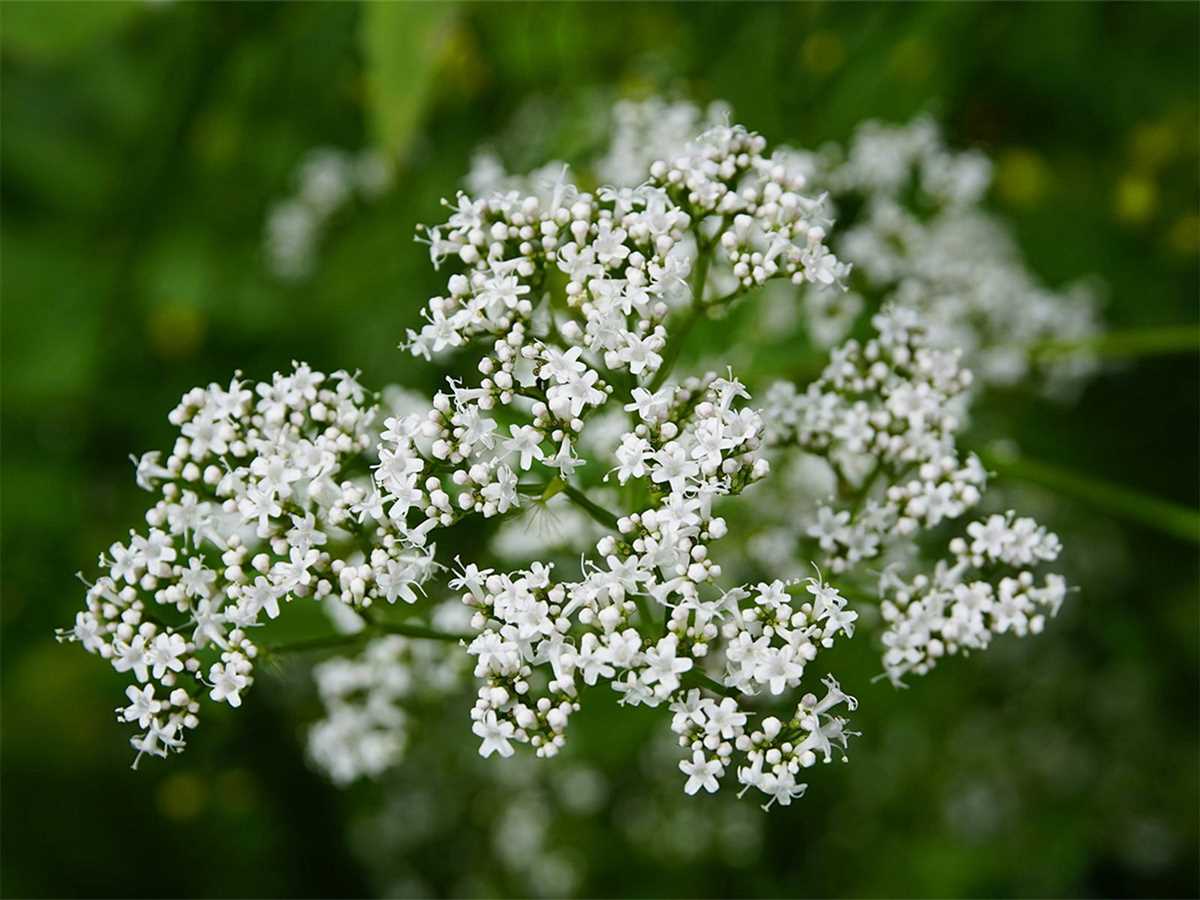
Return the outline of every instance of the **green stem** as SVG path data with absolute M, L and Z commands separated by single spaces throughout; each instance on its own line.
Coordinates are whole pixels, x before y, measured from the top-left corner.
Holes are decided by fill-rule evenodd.
M 618 517 L 614 514 L 597 504 L 589 498 L 580 490 L 569 484 L 564 482 L 562 490 L 570 500 L 587 512 L 595 521 L 611 530 L 617 530 Z
M 543 502 L 560 493 L 564 494 L 574 503 L 583 509 L 598 523 L 611 530 L 617 530 L 618 516 L 591 500 L 582 491 L 566 482 L 560 477 L 556 476 L 546 483 L 523 483 L 516 485 L 518 493 L 528 496 L 532 496 Z
M 415 638 L 450 642 L 469 641 L 473 639 L 471 635 L 443 632 L 426 626 L 415 624 L 380 622 L 377 627 L 384 633 L 402 635 Z
M 270 655 L 313 652 L 330 649 L 351 647 L 367 639 L 371 633 L 367 629 L 353 634 L 345 634 L 331 635 L 272 646 L 264 648 Z
M 381 634 L 397 634 L 419 639 L 426 639 L 447 642 L 469 641 L 473 638 L 469 635 L 442 632 L 422 625 L 412 624 L 379 622 L 373 623 L 356 633 L 329 635 L 263 648 L 269 655 L 314 652 L 330 649 L 349 648 Z
M 884 468 L 883 463 L 877 463 L 870 475 L 866 477 L 859 488 L 854 494 L 850 508 L 850 514 L 852 519 L 856 516 L 863 503 L 869 495 L 874 485 L 882 473 Z
M 681 350 L 700 315 L 699 308 L 692 308 L 672 332 L 663 356 L 663 361 L 647 388 L 652 392 L 658 390 L 666 381 L 678 360 Z
M 739 696 L 737 691 L 724 685 L 695 668 L 683 674 L 681 681 L 684 686 L 706 689 L 721 696 L 736 698 Z
M 1091 353 L 1104 358 L 1127 358 L 1200 352 L 1200 326 L 1179 325 L 1110 332 L 1079 340 L 1049 341 L 1038 344 L 1031 348 L 1031 356 L 1049 361 L 1084 353 Z
M 712 249 L 702 243 L 698 233 L 697 242 L 699 250 L 692 282 L 692 304 L 687 314 L 672 333 L 663 355 L 663 361 L 649 385 L 649 390 L 654 391 L 661 387 L 672 371 L 689 334 L 704 310 L 703 294 L 705 289 L 712 258 Z
M 1009 477 L 1041 485 L 1065 495 L 1077 498 L 1098 508 L 1192 543 L 1200 543 L 1200 512 L 1173 502 L 1150 496 L 1057 466 L 995 451 L 985 451 L 978 454 L 987 467 Z
M 643 623 L 644 627 L 642 631 L 643 636 L 654 639 L 654 627 L 655 623 L 653 614 L 650 605 L 650 600 L 646 595 L 640 594 L 634 594 L 634 600 Z

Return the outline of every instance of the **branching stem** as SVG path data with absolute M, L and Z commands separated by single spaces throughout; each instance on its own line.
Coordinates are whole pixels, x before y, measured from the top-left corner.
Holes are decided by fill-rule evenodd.
M 586 512 L 598 523 L 611 530 L 617 530 L 618 516 L 590 499 L 583 491 L 568 483 L 558 476 L 545 483 L 537 482 L 517 484 L 518 493 L 545 501 L 561 493 Z
M 262 648 L 269 654 L 276 655 L 312 652 L 317 652 L 325 650 L 350 648 L 382 634 L 395 634 L 420 639 L 427 639 L 453 643 L 472 640 L 470 635 L 443 632 L 420 624 L 379 622 L 369 624 L 363 630 L 350 634 L 334 634 Z
M 697 232 L 698 256 L 692 278 L 692 302 L 689 311 L 672 333 L 663 355 L 663 361 L 649 385 L 649 391 L 658 390 L 669 376 L 675 365 L 690 332 L 706 309 L 703 299 L 712 258 L 712 246 L 704 243 Z M 714 240 L 720 238 L 721 228 Z
M 1136 521 L 1146 526 L 1192 543 L 1200 543 L 1200 512 L 1164 499 L 1151 496 L 1061 467 L 994 450 L 979 453 L 984 465 L 1009 477 L 1038 484 L 1064 495 L 1071 496 L 1102 510 Z
M 697 669 L 694 668 L 683 674 L 681 681 L 685 686 L 705 689 L 724 697 L 739 698 L 739 692 L 734 689 L 724 685 Z
M 593 501 L 583 492 L 569 483 L 564 483 L 562 490 L 570 500 L 589 514 L 595 521 L 611 530 L 617 530 L 618 516 Z
M 1031 354 L 1038 359 L 1050 361 L 1084 353 L 1090 353 L 1103 358 L 1136 358 L 1161 355 L 1196 353 L 1200 351 L 1200 327 L 1189 325 L 1178 325 L 1107 332 L 1083 339 L 1046 341 L 1031 347 Z

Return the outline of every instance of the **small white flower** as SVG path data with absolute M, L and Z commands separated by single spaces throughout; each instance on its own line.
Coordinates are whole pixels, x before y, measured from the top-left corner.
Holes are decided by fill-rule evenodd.
M 121 711 L 124 721 L 131 722 L 137 722 L 140 728 L 147 728 L 153 719 L 160 711 L 162 704 L 154 698 L 154 686 L 149 684 L 140 689 L 134 686 L 129 686 L 126 690 L 126 696 L 130 701 L 130 705 Z
M 490 711 L 481 719 L 476 721 L 472 727 L 473 732 L 483 740 L 478 752 L 484 757 L 489 757 L 492 753 L 497 752 L 503 757 L 510 757 L 514 752 L 510 740 L 514 732 L 514 727 L 511 722 L 498 720 L 495 711 Z
M 249 682 L 248 677 L 238 671 L 233 664 L 214 663 L 209 672 L 209 681 L 211 685 L 209 695 L 215 702 L 227 702 L 231 707 L 238 708 L 241 704 L 240 692 L 248 686 Z
M 718 778 L 723 774 L 724 768 L 718 760 L 708 760 L 702 750 L 695 750 L 691 760 L 681 760 L 678 767 L 688 778 L 684 787 L 685 794 L 694 795 L 702 788 L 709 793 L 715 793 L 719 787 Z

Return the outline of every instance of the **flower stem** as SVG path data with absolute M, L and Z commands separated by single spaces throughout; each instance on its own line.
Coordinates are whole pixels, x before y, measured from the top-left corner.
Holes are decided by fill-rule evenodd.
M 726 686 L 700 671 L 694 668 L 683 674 L 681 681 L 684 686 L 706 689 L 721 696 L 737 698 L 739 692 Z
M 369 625 L 360 631 L 350 634 L 334 634 L 263 648 L 271 655 L 297 653 L 316 652 L 329 649 L 349 648 L 381 634 L 396 634 L 414 638 L 449 642 L 470 641 L 472 636 L 468 635 L 444 632 L 418 624 L 378 622 Z
M 663 360 L 649 385 L 649 390 L 653 392 L 660 388 L 669 376 L 675 365 L 690 332 L 705 309 L 703 296 L 712 259 L 712 249 L 701 242 L 698 234 L 697 241 L 700 247 L 692 280 L 692 304 L 686 315 L 671 335 L 667 346 L 663 354 Z
M 313 652 L 329 649 L 347 648 L 351 647 L 367 639 L 370 635 L 370 631 L 365 630 L 350 634 L 337 634 L 292 642 L 262 648 L 272 655 Z
M 1078 340 L 1048 341 L 1034 346 L 1031 351 L 1033 356 L 1048 361 L 1088 352 L 1106 358 L 1132 358 L 1183 353 L 1200 353 L 1200 326 L 1186 325 L 1177 325 L 1109 332 Z
M 407 623 L 396 623 L 380 622 L 376 627 L 383 633 L 401 635 L 415 638 L 451 642 L 468 641 L 472 640 L 472 635 L 444 632 L 423 625 Z
M 668 345 L 663 354 L 663 361 L 647 388 L 652 392 L 658 390 L 668 378 L 675 365 L 690 332 L 695 325 L 701 313 L 700 308 L 691 308 L 679 324 L 672 332 Z
M 650 606 L 650 602 L 648 597 L 642 594 L 635 594 L 634 599 L 643 627 L 642 632 L 644 637 L 653 637 L 654 629 L 656 623 Z
M 985 450 L 979 455 L 986 466 L 1009 477 L 1041 485 L 1065 495 L 1077 498 L 1100 509 L 1126 518 L 1189 542 L 1200 543 L 1200 512 L 1169 501 L 1147 495 L 1054 465 L 1028 459 L 1009 453 Z
M 563 482 L 562 490 L 570 500 L 587 512 L 595 521 L 611 530 L 617 530 L 618 517 L 614 514 L 597 504 L 589 498 L 582 491 L 568 483 Z
M 584 510 L 598 523 L 611 530 L 617 530 L 618 516 L 588 498 L 584 492 L 570 484 L 560 477 L 556 476 L 546 483 L 522 483 L 517 485 L 517 493 L 535 497 L 544 502 L 561 493 L 566 495 L 570 500 Z

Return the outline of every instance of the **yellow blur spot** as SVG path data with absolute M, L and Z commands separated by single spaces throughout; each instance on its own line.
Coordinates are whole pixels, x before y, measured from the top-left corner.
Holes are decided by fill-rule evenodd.
M 236 124 L 229 116 L 214 111 L 202 117 L 193 132 L 192 141 L 193 147 L 198 156 L 211 166 L 227 166 L 233 162 L 238 152 L 240 138 Z
M 1185 256 L 1200 255 L 1200 215 L 1190 214 L 1181 217 L 1173 224 L 1168 234 L 1168 244 L 1173 251 Z
M 644 100 L 656 94 L 657 85 L 650 73 L 637 69 L 632 69 L 622 75 L 617 87 L 617 92 L 620 97 L 632 100 Z
M 1140 175 L 1126 175 L 1118 181 L 1115 191 L 1115 214 L 1118 220 L 1125 224 L 1136 225 L 1145 224 L 1153 215 L 1157 207 L 1158 191 L 1153 181 Z
M 157 804 L 163 815 L 175 821 L 185 821 L 193 819 L 203 810 L 207 797 L 207 787 L 201 779 L 191 773 L 174 773 L 165 777 L 160 784 L 157 794 Z
M 827 75 L 841 66 L 845 59 L 845 50 L 839 35 L 830 31 L 815 31 L 806 38 L 801 49 L 802 60 L 805 67 L 814 74 Z
M 1012 207 L 1029 208 L 1036 206 L 1044 197 L 1050 185 L 1051 175 L 1045 163 L 1036 153 L 1024 148 L 1015 148 L 1004 151 L 1000 156 L 997 165 L 996 186 L 997 194 L 1004 203 Z
M 917 38 L 907 38 L 897 44 L 893 51 L 890 63 L 893 71 L 897 77 L 912 82 L 921 82 L 927 80 L 933 71 L 936 62 L 932 48 L 924 40 Z
M 201 346 L 206 330 L 206 320 L 203 312 L 192 305 L 173 302 L 167 302 L 153 307 L 149 312 L 146 326 L 151 345 L 159 356 L 166 359 L 180 359 L 192 356 Z
M 1176 132 L 1168 122 L 1160 123 L 1143 123 L 1135 128 L 1130 139 L 1130 148 L 1135 168 L 1152 171 L 1159 169 L 1175 157 L 1179 148 L 1179 141 Z
M 491 80 L 491 72 L 487 64 L 488 54 L 481 50 L 472 31 L 457 24 L 449 32 L 442 46 L 440 63 L 442 78 L 456 89 L 456 93 L 465 96 L 473 96 L 485 88 Z
M 256 783 L 248 772 L 240 769 L 232 769 L 221 774 L 218 779 L 217 790 L 221 805 L 231 810 L 239 812 L 246 812 L 255 806 L 258 800 Z

